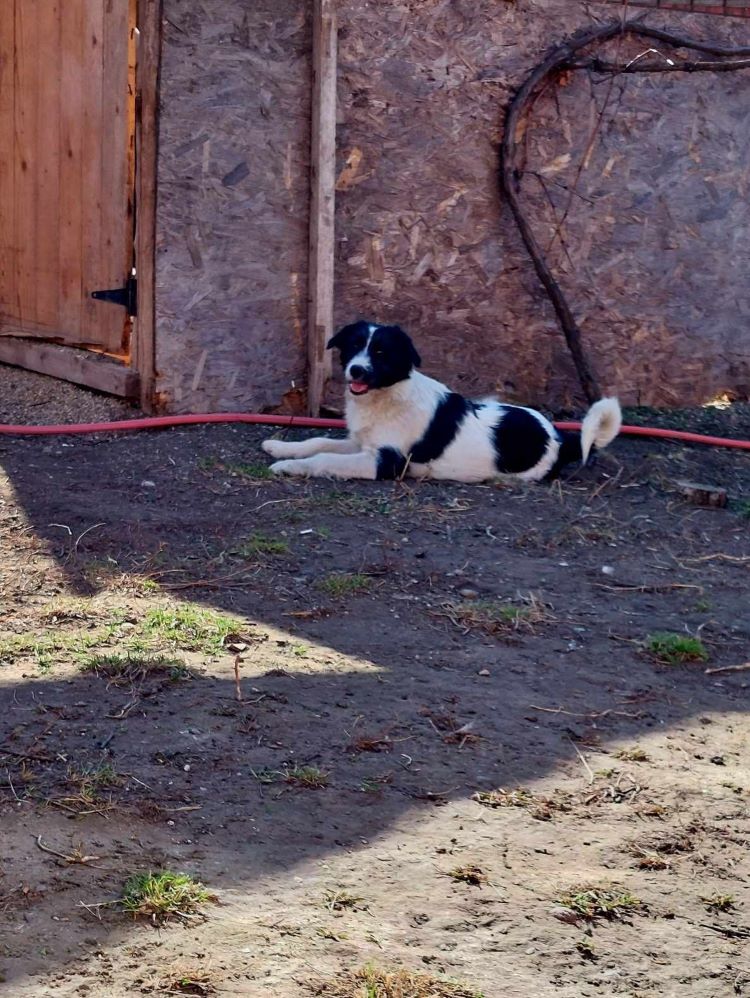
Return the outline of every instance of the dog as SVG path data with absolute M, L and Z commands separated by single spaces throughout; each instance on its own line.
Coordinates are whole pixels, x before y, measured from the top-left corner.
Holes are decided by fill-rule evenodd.
M 327 349 L 338 349 L 347 382 L 346 421 L 349 435 L 344 439 L 324 437 L 295 442 L 272 439 L 263 442 L 263 450 L 277 460 L 271 467 L 273 474 L 344 479 L 393 480 L 406 476 L 475 483 L 509 475 L 528 481 L 553 480 L 565 466 L 577 462 L 585 466 L 594 452 L 611 444 L 621 428 L 621 410 L 617 398 L 604 398 L 594 404 L 585 416 L 580 432 L 559 431 L 541 414 L 531 409 L 502 403 L 492 398 L 472 402 L 418 371 L 422 361 L 408 334 L 401 327 L 360 321 L 344 326 L 328 341 Z

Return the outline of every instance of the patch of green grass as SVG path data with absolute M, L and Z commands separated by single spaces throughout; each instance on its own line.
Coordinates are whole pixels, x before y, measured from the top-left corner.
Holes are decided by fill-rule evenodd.
M 302 644 L 295 644 L 291 646 L 291 653 L 295 656 L 299 658 L 307 658 L 309 654 L 310 649 L 306 645 Z
M 202 652 L 206 654 L 216 654 L 222 651 L 224 640 L 238 629 L 238 621 L 210 610 L 190 605 L 178 605 L 170 608 L 153 608 L 147 611 L 141 629 L 143 634 L 154 642 L 182 650 Z
M 339 490 L 332 491 L 315 497 L 315 505 L 321 508 L 341 513 L 345 515 L 381 515 L 386 516 L 390 515 L 393 509 L 392 503 L 381 497 L 370 495 L 358 495 Z
M 209 902 L 215 902 L 217 898 L 200 883 L 188 875 L 169 871 L 136 874 L 129 878 L 125 884 L 120 902 L 124 910 L 136 917 L 146 917 L 157 923 L 173 918 L 182 918 L 200 912 L 202 906 Z
M 113 628 L 91 630 L 81 630 L 71 633 L 60 631 L 44 634 L 36 634 L 14 635 L 0 640 L 0 662 L 13 662 L 19 659 L 33 657 L 42 672 L 47 672 L 51 670 L 54 658 L 62 656 L 78 656 L 97 646 L 104 644 L 112 638 Z
M 233 477 L 256 481 L 273 479 L 273 474 L 266 464 L 225 461 L 214 458 L 208 457 L 199 459 L 198 466 L 203 471 L 222 471 Z
M 567 908 L 586 921 L 594 921 L 598 919 L 617 920 L 646 910 L 645 904 L 638 898 L 629 892 L 616 887 L 576 886 L 563 893 L 556 899 L 559 904 Z
M 169 656 L 141 654 L 134 652 L 125 653 L 99 654 L 87 657 L 81 666 L 81 671 L 91 673 L 109 678 L 115 685 L 132 684 L 154 675 L 163 674 L 173 681 L 179 681 L 190 677 L 190 671 L 183 663 Z
M 507 635 L 520 631 L 533 632 L 537 626 L 550 619 L 550 615 L 543 603 L 532 594 L 525 604 L 514 604 L 492 600 L 468 600 L 458 603 L 450 603 L 445 605 L 441 614 L 466 633 L 477 630 L 493 636 Z
M 701 899 L 708 911 L 716 913 L 721 912 L 727 912 L 733 910 L 735 906 L 735 896 L 730 894 L 723 895 L 715 893 L 709 897 L 702 896 Z
M 97 792 L 101 789 L 120 785 L 123 781 L 112 764 L 107 762 L 84 767 L 79 770 L 71 769 L 68 773 L 68 781 L 79 786 L 85 786 Z
M 311 992 L 321 998 L 484 998 L 484 994 L 457 982 L 403 969 L 388 971 L 369 965 L 358 970 L 345 973 L 332 980 L 311 985 Z
M 736 506 L 736 510 L 740 516 L 746 519 L 750 519 L 750 500 L 745 500 L 740 502 Z
M 370 589 L 371 581 L 369 577 L 360 573 L 333 573 L 319 580 L 317 584 L 322 591 L 332 598 L 344 598 L 365 592 Z
M 242 558 L 251 559 L 266 555 L 275 556 L 287 555 L 291 552 L 288 540 L 282 537 L 274 537 L 261 533 L 253 533 L 238 546 L 233 549 L 232 553 Z
M 646 640 L 646 649 L 657 659 L 661 662 L 673 665 L 696 661 L 707 662 L 709 657 L 704 645 L 700 639 L 689 635 L 670 632 L 657 632 L 649 635 Z

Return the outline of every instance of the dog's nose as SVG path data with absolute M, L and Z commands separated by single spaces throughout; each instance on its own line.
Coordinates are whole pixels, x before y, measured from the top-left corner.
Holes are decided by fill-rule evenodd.
M 353 380 L 361 380 L 366 376 L 366 372 L 365 368 L 359 365 L 353 365 L 350 369 L 349 373 Z

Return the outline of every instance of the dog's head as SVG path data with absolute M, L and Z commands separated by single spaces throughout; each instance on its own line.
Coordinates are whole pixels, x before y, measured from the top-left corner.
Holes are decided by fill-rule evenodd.
M 363 395 L 372 390 L 387 388 L 408 378 L 414 368 L 420 366 L 421 360 L 409 336 L 398 326 L 376 324 L 359 321 L 342 327 L 327 344 L 328 349 L 339 348 L 342 365 L 350 392 L 355 395 Z

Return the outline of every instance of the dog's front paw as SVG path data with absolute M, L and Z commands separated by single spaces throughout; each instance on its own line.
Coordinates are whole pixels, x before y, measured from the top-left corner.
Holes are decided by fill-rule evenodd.
M 276 439 L 266 439 L 261 446 L 263 451 L 275 458 L 281 458 L 287 453 L 288 455 L 289 444 L 288 442 Z
M 306 464 L 303 460 L 295 460 L 282 460 L 276 462 L 270 466 L 270 471 L 276 475 L 299 476 L 305 476 L 309 474 L 309 470 Z

